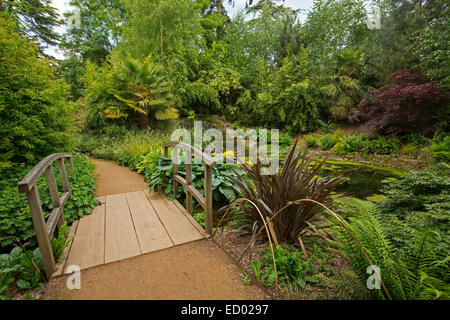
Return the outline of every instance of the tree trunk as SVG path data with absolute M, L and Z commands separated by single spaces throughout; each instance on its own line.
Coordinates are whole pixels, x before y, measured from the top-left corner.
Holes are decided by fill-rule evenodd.
M 218 15 L 219 14 L 222 14 L 223 9 L 222 0 L 217 0 L 216 6 L 217 10 Z
M 148 115 L 143 113 L 138 113 L 140 122 L 140 126 L 141 130 L 146 130 L 148 128 L 149 124 Z

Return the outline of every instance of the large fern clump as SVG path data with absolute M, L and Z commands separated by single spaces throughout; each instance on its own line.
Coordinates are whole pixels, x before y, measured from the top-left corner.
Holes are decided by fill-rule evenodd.
M 422 231 L 417 233 L 414 238 L 416 242 L 415 251 L 406 257 L 400 258 L 398 252 L 388 239 L 374 204 L 370 202 L 357 199 L 348 199 L 359 211 L 359 216 L 350 218 L 348 222 L 343 221 L 337 223 L 338 237 L 339 241 L 332 241 L 342 249 L 344 257 L 351 267 L 352 271 L 340 274 L 340 286 L 341 292 L 351 292 L 345 284 L 351 285 L 355 289 L 352 297 L 378 299 L 414 300 L 419 299 L 450 299 L 450 258 L 448 253 L 437 250 L 437 243 L 440 239 L 437 233 L 430 231 Z M 367 269 L 372 264 L 380 269 L 379 288 L 369 289 L 368 280 L 371 274 Z M 364 255 L 363 250 L 371 260 Z M 355 286 L 355 281 L 359 283 Z

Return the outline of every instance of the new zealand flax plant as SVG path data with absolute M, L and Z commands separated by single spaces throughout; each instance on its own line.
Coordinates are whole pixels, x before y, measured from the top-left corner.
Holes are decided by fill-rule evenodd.
M 254 220 L 261 227 L 270 220 L 269 226 L 272 239 L 275 243 L 285 243 L 292 244 L 298 241 L 298 237 L 305 228 L 310 224 L 312 219 L 325 210 L 323 207 L 311 201 L 299 202 L 295 204 L 290 203 L 302 199 L 310 199 L 327 206 L 332 202 L 330 195 L 343 180 L 342 176 L 319 177 L 319 173 L 326 160 L 317 163 L 308 158 L 306 152 L 301 153 L 296 150 L 298 138 L 288 152 L 284 162 L 274 175 L 260 175 L 262 166 L 259 161 L 254 165 L 243 164 L 242 166 L 248 179 L 237 173 L 238 178 L 229 177 L 235 184 L 235 189 L 257 206 L 260 212 L 253 206 L 239 204 L 242 210 Z

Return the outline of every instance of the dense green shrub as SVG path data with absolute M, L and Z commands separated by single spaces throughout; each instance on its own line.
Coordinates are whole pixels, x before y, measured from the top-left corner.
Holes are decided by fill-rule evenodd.
M 432 146 L 431 144 L 431 149 L 433 154 L 433 158 L 437 161 L 447 162 L 447 164 L 450 160 L 450 135 L 444 137 L 441 141 L 437 142 L 433 142 Z
M 40 271 L 44 270 L 39 248 L 37 248 L 30 252 L 25 253 L 23 249 L 19 247 L 15 247 L 8 253 L 0 254 L 0 300 L 11 300 L 11 294 L 7 292 L 13 284 L 22 289 L 28 289 L 43 288 L 43 280 L 40 275 L 34 267 L 30 259 L 32 259 Z
M 442 250 L 450 250 L 450 178 L 448 168 L 445 164 L 441 164 L 421 172 L 411 171 L 401 178 L 396 180 L 386 180 L 383 192 L 389 197 L 378 204 L 380 212 L 383 216 L 387 232 L 394 245 L 403 248 L 405 254 L 412 250 L 411 235 L 414 230 L 424 230 L 429 229 L 438 232 L 442 239 L 439 246 Z
M 28 251 L 26 245 L 16 243 L 17 246 L 12 249 L 9 253 L 0 254 L 0 300 L 11 300 L 11 295 L 7 290 L 14 285 L 23 290 L 43 288 L 43 281 L 44 267 L 39 247 Z M 52 237 L 51 242 L 54 257 L 57 259 L 72 240 L 67 238 L 69 232 L 69 228 L 66 221 L 59 229 L 57 233 Z M 27 299 L 33 297 L 27 293 Z
M 17 236 L 21 242 L 31 242 L 35 245 L 34 230 L 26 195 L 19 193 L 17 186 L 18 182 L 28 173 L 32 166 L 20 166 L 3 174 L 0 183 L 0 238 L 11 236 Z M 83 216 L 90 213 L 95 204 L 94 200 L 95 184 L 93 174 L 94 166 L 88 159 L 83 156 L 75 156 L 73 159 L 75 169 L 76 181 L 69 174 L 69 181 L 73 192 L 71 197 L 64 209 L 64 217 L 68 223 Z M 50 195 L 48 191 L 47 183 L 44 174 L 38 181 L 38 187 L 41 203 L 45 218 L 48 218 L 51 212 L 52 206 Z M 13 243 L 12 239 L 0 240 L 0 251 L 2 252 Z M 60 177 L 58 171 L 55 166 L 54 170 L 59 190 L 62 190 Z
M 36 45 L 20 35 L 14 22 L 1 13 L 0 18 L 0 152 L 0 169 L 8 167 L 13 162 L 33 163 L 52 153 L 70 150 L 69 140 L 70 136 L 70 116 L 72 108 L 67 99 L 69 88 L 64 81 L 56 78 L 56 71 L 50 60 L 43 58 Z
M 418 133 L 411 133 L 406 136 L 408 144 L 410 144 L 414 146 L 415 147 L 420 148 L 430 144 L 431 140 L 428 138 Z
M 279 285 L 286 286 L 292 290 L 299 287 L 304 289 L 308 284 L 319 282 L 319 278 L 316 277 L 317 270 L 314 265 L 304 260 L 300 251 L 291 246 L 283 247 L 278 245 L 274 247 L 274 253 L 276 265 L 276 272 Z M 257 280 L 266 286 L 272 286 L 275 282 L 275 273 L 272 254 L 270 248 L 260 249 L 262 257 L 259 259 L 251 261 L 252 270 Z
M 328 150 L 332 148 L 335 144 L 336 142 L 333 135 L 329 134 L 324 134 L 326 135 L 319 136 L 316 141 L 316 144 L 324 150 Z
M 314 134 L 308 134 L 310 135 L 306 135 L 305 138 L 306 145 L 309 147 L 316 147 L 317 145 L 317 141 L 318 137 Z
M 400 149 L 400 152 L 403 154 L 409 155 L 413 155 L 418 153 L 420 149 L 413 144 L 411 143 L 407 143 L 409 144 L 402 145 Z
M 363 152 L 366 154 L 394 154 L 392 155 L 398 154 L 399 148 L 400 143 L 398 138 L 394 137 L 390 137 L 379 135 L 374 139 L 370 139 L 362 141 Z
M 360 149 L 363 137 L 362 135 L 351 134 L 351 135 L 344 137 L 341 138 L 339 142 L 335 145 L 333 149 L 336 154 L 341 154 L 343 155 L 348 154 L 359 151 Z
M 140 169 L 138 165 L 144 157 L 150 154 L 155 154 L 160 155 L 162 151 L 162 145 L 170 139 L 169 135 L 162 131 L 153 130 L 151 131 L 123 131 L 123 127 L 112 127 L 110 135 L 82 134 L 77 143 L 77 149 L 81 152 L 88 153 L 94 157 L 117 161 L 120 165 L 127 166 L 134 170 Z
M 387 213 L 395 214 L 401 217 L 412 211 L 427 209 L 437 209 L 436 204 L 442 204 L 444 208 L 450 209 L 450 195 L 448 192 L 450 188 L 450 179 L 447 165 L 442 164 L 433 167 L 421 172 L 415 171 L 411 171 L 399 179 L 393 180 L 386 180 L 383 191 L 389 198 L 381 203 L 381 211 Z M 447 201 L 442 200 L 447 199 Z

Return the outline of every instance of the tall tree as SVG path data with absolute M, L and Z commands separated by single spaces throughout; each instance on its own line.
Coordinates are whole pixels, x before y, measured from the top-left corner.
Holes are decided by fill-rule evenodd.
M 70 3 L 74 9 L 64 14 L 65 18 L 66 30 L 61 39 L 60 47 L 63 51 L 66 58 L 60 62 L 60 71 L 71 86 L 72 96 L 76 99 L 82 95 L 83 82 L 82 77 L 86 61 L 89 60 L 96 65 L 100 65 L 111 52 L 113 48 L 117 45 L 120 39 L 121 26 L 125 20 L 125 9 L 120 0 L 72 0 Z
M 125 22 L 125 9 L 120 0 L 73 0 L 69 3 L 75 9 L 64 14 L 67 29 L 62 38 L 60 46 L 64 51 L 67 56 L 71 56 L 76 55 L 84 61 L 88 59 L 97 64 L 100 64 L 117 44 L 120 38 L 120 26 Z M 76 24 L 72 22 L 78 20 Z
M 59 39 L 58 35 L 53 29 L 60 24 L 58 14 L 56 9 L 50 5 L 52 0 L 2 0 L 0 3 L 0 11 L 8 11 L 13 14 L 20 27 L 20 30 L 27 35 L 30 39 L 38 41 L 39 47 L 44 47 L 48 45 L 56 45 Z
M 124 0 L 128 19 L 127 23 L 124 27 L 123 38 L 121 45 L 121 49 L 134 57 L 143 59 L 151 53 L 155 59 L 166 66 L 174 55 L 182 56 L 186 52 L 198 47 L 197 42 L 199 41 L 198 36 L 201 32 L 200 17 L 197 6 L 194 2 L 187 0 L 174 0 L 170 1 L 158 0 L 150 0 L 146 1 L 138 0 Z
M 373 78 L 377 80 L 376 85 L 382 85 L 388 75 L 400 69 L 410 69 L 412 65 L 418 64 L 422 56 L 412 54 L 412 48 L 416 42 L 418 33 L 425 28 L 427 24 L 439 17 L 442 12 L 448 9 L 448 1 L 438 0 L 391 0 L 386 2 L 386 14 L 382 15 L 381 24 L 381 28 L 377 30 L 372 30 L 374 38 L 366 47 L 367 67 Z M 418 43 L 419 47 L 423 43 Z

